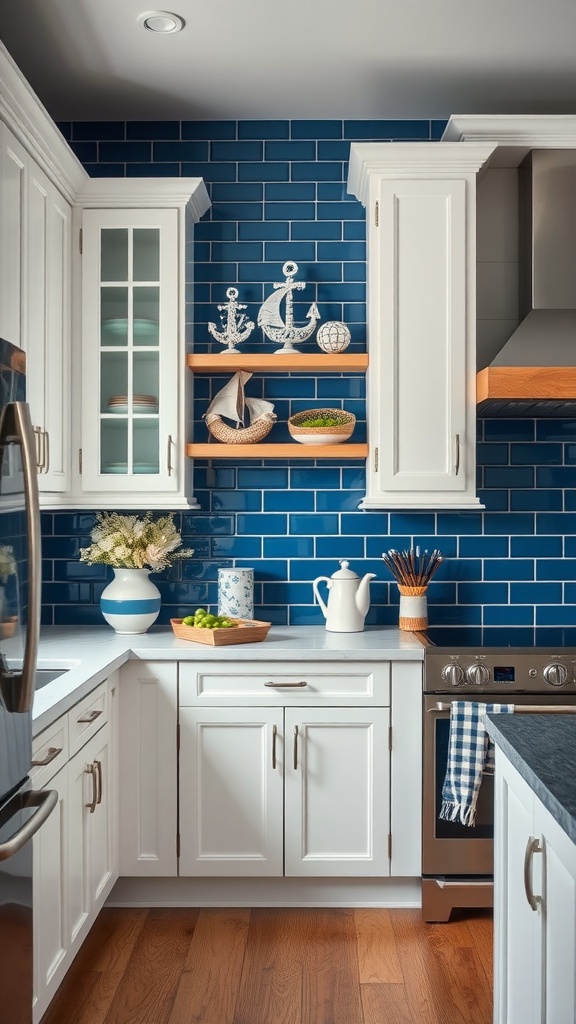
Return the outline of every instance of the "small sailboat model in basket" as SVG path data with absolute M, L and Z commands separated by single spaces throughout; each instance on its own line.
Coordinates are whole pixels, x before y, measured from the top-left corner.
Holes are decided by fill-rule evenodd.
M 252 444 L 262 440 L 270 431 L 276 418 L 273 404 L 263 399 L 246 397 L 243 385 L 253 376 L 251 372 L 241 370 L 237 372 L 217 394 L 212 401 L 204 417 L 209 431 L 218 440 L 226 444 Z M 232 427 L 225 423 L 224 419 L 232 420 L 237 426 Z M 249 426 L 244 425 L 247 414 L 249 418 Z
M 307 312 L 308 324 L 298 328 L 294 325 L 293 308 L 293 291 L 305 288 L 305 282 L 299 281 L 294 281 L 294 276 L 298 270 L 298 265 L 292 261 L 288 261 L 283 266 L 282 271 L 286 278 L 286 282 L 274 284 L 274 290 L 261 306 L 258 316 L 257 321 L 263 332 L 269 339 L 284 346 L 275 353 L 282 354 L 294 351 L 294 345 L 303 342 L 313 334 L 320 316 L 317 305 L 314 301 Z M 280 304 L 284 298 L 286 300 L 285 319 L 281 317 Z

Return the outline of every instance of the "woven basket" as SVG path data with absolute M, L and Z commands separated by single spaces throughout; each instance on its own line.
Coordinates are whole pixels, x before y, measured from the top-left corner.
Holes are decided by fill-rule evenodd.
M 288 423 L 289 432 L 294 439 L 306 443 L 337 443 L 347 440 L 352 434 L 355 426 L 356 418 L 352 413 L 336 409 L 316 409 L 299 412 L 289 418 Z M 301 422 L 316 416 L 327 416 L 337 419 L 338 423 L 332 426 L 319 426 L 315 427 L 301 426 Z M 326 441 L 322 441 L 325 437 Z
M 261 641 L 264 640 L 272 623 L 256 620 L 229 619 L 236 624 L 231 627 L 210 629 L 184 625 L 181 619 L 170 619 L 173 632 L 180 639 L 192 641 L 213 646 L 220 646 Z
M 225 444 L 253 444 L 258 442 L 268 435 L 272 428 L 274 422 L 272 419 L 262 418 L 250 426 L 243 428 L 234 428 L 225 423 L 219 415 L 206 424 L 209 431 L 216 439 Z

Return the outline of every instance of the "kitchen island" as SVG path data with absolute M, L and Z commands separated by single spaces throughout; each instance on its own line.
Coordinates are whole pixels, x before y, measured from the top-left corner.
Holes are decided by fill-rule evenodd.
M 575 1024 L 576 1008 L 576 715 L 542 713 L 488 716 L 486 727 L 496 746 L 494 878 L 494 1024 L 545 1024 Z

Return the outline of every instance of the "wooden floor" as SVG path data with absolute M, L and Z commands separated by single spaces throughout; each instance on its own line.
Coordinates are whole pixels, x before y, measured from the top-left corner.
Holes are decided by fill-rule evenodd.
M 455 912 L 449 924 L 424 924 L 415 910 L 291 909 L 104 909 L 41 1024 L 489 1024 L 492 1018 L 492 924 L 490 911 Z

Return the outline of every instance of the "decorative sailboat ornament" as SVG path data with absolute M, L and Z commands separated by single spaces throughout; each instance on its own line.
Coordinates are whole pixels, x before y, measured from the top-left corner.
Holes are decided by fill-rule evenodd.
M 309 322 L 305 326 L 299 327 L 294 326 L 293 309 L 293 291 L 302 289 L 306 286 L 304 281 L 294 281 L 294 276 L 298 270 L 298 265 L 292 261 L 288 261 L 283 266 L 282 271 L 286 278 L 285 283 L 274 283 L 274 290 L 261 306 L 258 316 L 258 325 L 269 339 L 278 344 L 284 344 L 275 354 L 281 354 L 294 351 L 294 345 L 303 342 L 313 334 L 320 316 L 317 305 L 313 302 L 306 315 Z M 280 302 L 286 299 L 285 318 L 283 321 L 280 310 Z
M 254 322 L 247 320 L 246 314 L 238 311 L 247 309 L 246 304 L 237 303 L 238 291 L 234 286 L 227 289 L 226 295 L 229 301 L 223 304 L 218 304 L 217 308 L 221 315 L 220 319 L 224 329 L 220 332 L 212 321 L 208 323 L 208 330 L 216 340 L 227 347 L 223 349 L 221 354 L 240 351 L 235 347 L 248 338 L 255 326 Z
M 205 414 L 206 423 L 211 434 L 225 444 L 250 444 L 259 441 L 269 433 L 276 418 L 273 404 L 263 399 L 246 397 L 243 385 L 253 376 L 251 372 L 241 370 L 237 372 L 215 396 Z M 237 426 L 232 427 L 225 423 L 224 419 L 232 420 Z M 249 425 L 244 424 L 248 413 Z

